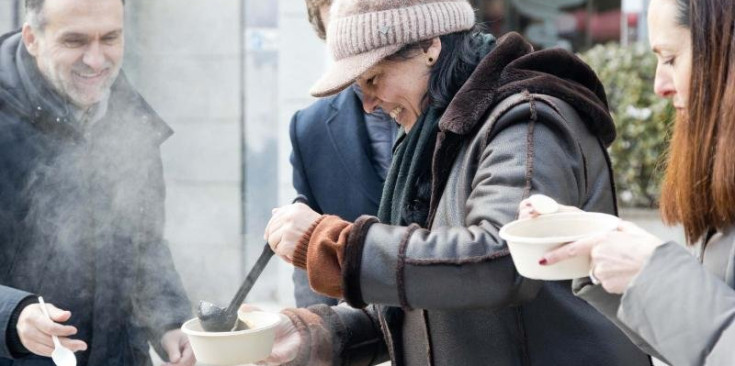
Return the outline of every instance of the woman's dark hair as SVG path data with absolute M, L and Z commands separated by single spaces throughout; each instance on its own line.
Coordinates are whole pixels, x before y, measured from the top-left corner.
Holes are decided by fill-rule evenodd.
M 430 71 L 429 88 L 425 97 L 428 98 L 430 105 L 440 110 L 444 110 L 468 78 L 485 55 L 477 51 L 485 41 L 482 37 L 478 37 L 478 33 L 483 33 L 485 30 L 483 26 L 478 24 L 469 30 L 445 35 L 439 37 L 442 45 L 441 53 Z M 385 59 L 390 60 L 405 60 L 414 57 L 420 52 L 425 52 L 432 45 L 432 40 L 430 39 L 406 45 L 394 54 Z
M 676 21 L 691 32 L 692 64 L 689 94 L 686 111 L 678 113 L 671 141 L 667 167 L 661 194 L 661 211 L 666 223 L 681 223 L 685 230 L 687 241 L 692 244 L 713 229 L 723 230 L 735 223 L 735 148 L 735 57 L 735 9 L 731 1 L 713 0 L 676 0 L 679 11 Z

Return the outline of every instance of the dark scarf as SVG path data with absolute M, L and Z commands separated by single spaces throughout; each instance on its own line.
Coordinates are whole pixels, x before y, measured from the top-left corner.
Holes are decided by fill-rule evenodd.
M 426 112 L 421 115 L 416 123 L 408 133 L 400 136 L 397 142 L 392 163 L 385 182 L 378 213 L 378 217 L 381 222 L 404 226 L 414 223 L 424 226 L 427 217 L 431 190 L 426 184 L 430 179 L 431 158 L 436 138 L 440 116 L 439 111 L 431 106 Z
M 392 163 L 385 182 L 378 214 L 379 221 L 393 225 L 406 226 L 414 223 L 427 228 L 431 199 L 431 165 L 439 126 L 444 110 L 433 107 L 429 107 L 419 118 L 416 123 L 406 135 L 402 134 L 397 140 Z M 491 52 L 495 45 L 495 38 L 489 34 L 478 33 L 474 36 L 479 38 L 478 46 L 476 50 L 477 59 L 481 59 Z

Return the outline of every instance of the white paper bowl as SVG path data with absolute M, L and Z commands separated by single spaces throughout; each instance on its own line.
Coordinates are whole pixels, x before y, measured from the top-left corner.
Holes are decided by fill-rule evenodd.
M 516 268 L 520 274 L 527 278 L 543 280 L 565 280 L 586 277 L 590 269 L 589 256 L 581 256 L 573 258 L 551 265 L 541 266 L 539 262 L 545 253 L 567 243 L 589 236 L 612 231 L 618 226 L 619 218 L 608 214 L 584 212 L 566 212 L 554 214 L 544 215 L 531 219 L 516 220 L 503 226 L 499 233 L 500 237 L 506 241 Z
M 249 312 L 245 313 L 238 313 L 239 319 L 249 325 L 250 329 L 232 332 L 207 332 L 203 330 L 198 318 L 192 319 L 183 324 L 182 331 L 188 335 L 193 351 L 198 363 L 214 365 L 240 365 L 259 361 L 265 359 L 270 355 L 275 339 L 275 328 L 280 319 L 280 315 L 275 313 L 257 312 Z

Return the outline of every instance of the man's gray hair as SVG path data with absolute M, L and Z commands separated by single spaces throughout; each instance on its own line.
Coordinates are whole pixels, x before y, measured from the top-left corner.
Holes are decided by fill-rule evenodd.
M 46 0 L 25 0 L 25 12 L 26 22 L 33 28 L 37 30 L 43 30 L 46 25 L 46 20 L 43 15 L 43 6 Z M 124 5 L 126 0 L 121 0 Z

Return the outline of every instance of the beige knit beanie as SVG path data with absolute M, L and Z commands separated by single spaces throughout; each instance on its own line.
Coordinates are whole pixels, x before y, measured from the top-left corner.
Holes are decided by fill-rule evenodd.
M 405 45 L 447 34 L 470 29 L 475 24 L 474 11 L 467 0 L 335 0 L 332 4 L 327 34 L 327 43 L 335 61 L 309 92 L 314 96 L 321 97 L 337 93 L 352 83 L 357 77 L 382 60 L 398 51 Z

